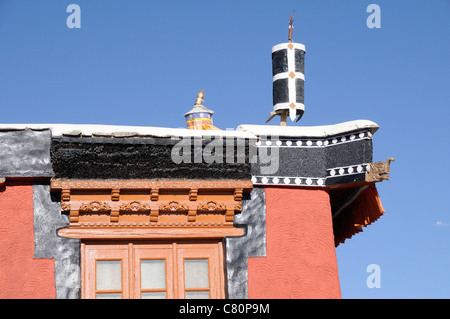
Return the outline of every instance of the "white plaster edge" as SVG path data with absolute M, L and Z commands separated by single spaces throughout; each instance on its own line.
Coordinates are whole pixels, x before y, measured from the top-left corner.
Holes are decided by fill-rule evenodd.
M 169 137 L 196 137 L 209 136 L 232 137 L 254 139 L 257 137 L 250 132 L 231 130 L 191 130 L 183 128 L 146 127 L 142 126 L 99 125 L 79 124 L 0 124 L 0 131 L 29 130 L 51 130 L 52 136 L 75 135 L 78 131 L 82 136 L 103 135 L 110 135 L 124 133 L 131 136 L 135 134 L 139 136 Z
M 234 130 L 191 130 L 183 128 L 175 128 L 132 126 L 108 125 L 70 124 L 0 124 L 0 131 L 28 130 L 51 130 L 53 136 L 73 135 L 77 132 L 84 136 L 90 136 L 96 134 L 132 133 L 141 136 L 168 137 L 193 137 L 212 136 L 231 137 L 255 139 L 259 136 L 275 136 L 298 137 L 313 137 L 324 138 L 330 136 L 346 133 L 357 130 L 368 130 L 373 134 L 378 130 L 379 126 L 374 122 L 367 120 L 355 120 L 332 125 L 318 126 L 288 126 L 266 125 L 240 125 Z
M 288 126 L 266 125 L 252 125 L 244 124 L 237 127 L 236 131 L 242 131 L 251 133 L 257 136 L 274 136 L 297 137 L 314 137 L 325 138 L 331 136 L 347 133 L 358 130 L 368 130 L 373 134 L 377 131 L 379 127 L 376 123 L 369 120 L 353 120 L 332 125 L 314 126 Z

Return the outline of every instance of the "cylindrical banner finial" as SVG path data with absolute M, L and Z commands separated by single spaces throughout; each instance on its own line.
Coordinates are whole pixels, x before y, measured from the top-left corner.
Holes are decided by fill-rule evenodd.
M 198 94 L 195 103 L 194 107 L 188 112 L 184 115 L 186 120 L 187 126 L 188 129 L 201 130 L 220 130 L 213 125 L 212 118 L 214 112 L 203 106 L 204 96 L 204 92 L 202 89 Z

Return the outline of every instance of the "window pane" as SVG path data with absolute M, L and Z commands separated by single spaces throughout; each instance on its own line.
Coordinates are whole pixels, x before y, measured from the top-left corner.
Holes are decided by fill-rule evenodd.
M 209 299 L 209 291 L 185 291 L 186 299 Z
M 165 289 L 166 287 L 165 262 L 164 258 L 161 260 L 141 260 L 141 289 Z
M 122 299 L 122 294 L 120 293 L 109 293 L 101 294 L 97 293 L 96 295 L 96 299 Z
M 208 259 L 184 259 L 185 273 L 185 288 L 209 288 L 209 278 Z
M 141 298 L 144 299 L 166 299 L 166 293 L 164 292 L 145 292 L 141 294 Z
M 96 275 L 96 290 L 122 290 L 122 269 L 121 260 L 97 260 Z

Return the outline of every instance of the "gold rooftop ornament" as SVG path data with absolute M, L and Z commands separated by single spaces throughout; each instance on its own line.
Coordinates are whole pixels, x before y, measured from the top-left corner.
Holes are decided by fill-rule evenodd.
M 201 90 L 198 94 L 193 109 L 188 112 L 184 115 L 186 119 L 187 127 L 188 129 L 199 130 L 221 130 L 216 127 L 212 124 L 212 117 L 214 112 L 203 106 L 204 96 L 204 90 Z

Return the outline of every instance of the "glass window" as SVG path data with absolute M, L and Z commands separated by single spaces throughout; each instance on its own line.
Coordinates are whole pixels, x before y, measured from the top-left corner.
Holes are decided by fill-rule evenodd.
M 165 259 L 156 259 L 154 260 L 141 260 L 141 289 L 165 289 L 166 287 Z
M 184 263 L 185 265 L 185 288 L 209 288 L 209 274 L 208 259 L 185 259 Z
M 186 291 L 185 294 L 185 298 L 188 299 L 209 299 L 210 297 L 209 291 Z
M 122 290 L 122 269 L 121 260 L 97 260 L 96 271 L 96 287 L 97 291 L 104 290 Z
M 120 293 L 97 293 L 96 295 L 96 299 L 122 299 L 122 294 Z
M 210 299 L 209 290 L 209 268 L 208 259 L 184 259 L 185 283 L 185 297 L 188 299 Z
M 166 299 L 166 292 L 145 292 L 141 293 L 141 298 L 144 299 Z

